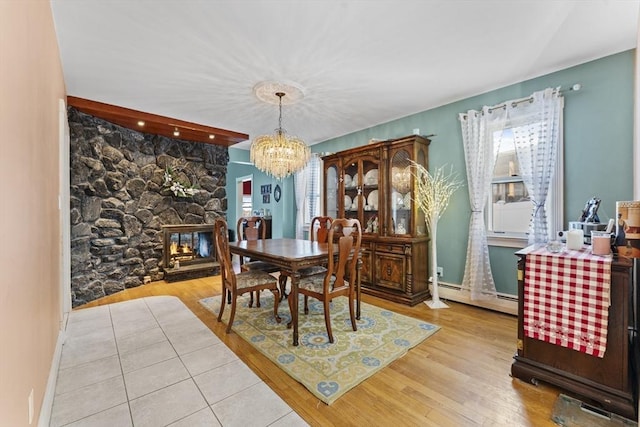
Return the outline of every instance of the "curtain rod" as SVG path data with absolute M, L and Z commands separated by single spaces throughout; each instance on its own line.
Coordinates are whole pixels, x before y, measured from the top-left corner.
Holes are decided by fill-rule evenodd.
M 490 113 L 494 111 L 499 109 L 506 108 L 509 103 L 514 107 L 522 103 L 529 102 L 533 102 L 533 98 L 531 95 L 530 97 L 518 100 L 512 101 L 507 101 L 497 105 L 489 108 L 488 111 Z M 578 91 L 582 88 L 581 84 L 577 83 L 566 90 L 554 89 L 554 93 L 558 93 L 563 94 L 572 91 Z

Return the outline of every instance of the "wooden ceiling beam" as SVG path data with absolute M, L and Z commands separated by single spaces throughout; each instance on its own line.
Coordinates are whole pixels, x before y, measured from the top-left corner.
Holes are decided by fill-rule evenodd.
M 144 133 L 161 135 L 169 138 L 183 140 L 214 144 L 229 147 L 235 144 L 250 139 L 247 134 L 221 129 L 154 114 L 139 111 L 104 103 L 71 96 L 67 96 L 68 105 L 73 107 L 80 111 L 129 129 Z M 178 136 L 173 135 L 176 130 L 181 134 Z

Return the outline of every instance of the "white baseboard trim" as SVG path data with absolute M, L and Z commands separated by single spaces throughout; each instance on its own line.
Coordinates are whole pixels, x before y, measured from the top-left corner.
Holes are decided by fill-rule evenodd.
M 57 381 L 57 376 L 61 360 L 62 348 L 66 338 L 66 330 L 60 329 L 52 361 L 46 388 L 38 420 L 38 427 L 48 427 L 50 424 L 52 409 Z M 66 325 L 66 321 L 62 322 Z
M 470 291 L 462 289 L 460 285 L 459 285 L 438 281 L 438 290 L 440 298 L 496 311 L 513 315 L 518 315 L 518 305 L 517 296 L 504 294 L 499 294 L 497 300 L 471 300 Z

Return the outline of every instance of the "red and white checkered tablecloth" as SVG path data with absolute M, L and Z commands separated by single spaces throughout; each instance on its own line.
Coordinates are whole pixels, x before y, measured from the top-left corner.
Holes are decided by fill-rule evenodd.
M 551 253 L 544 246 L 527 254 L 526 258 L 524 286 L 524 331 L 526 337 L 537 339 L 603 358 L 606 349 L 608 320 L 608 310 L 610 303 L 610 282 L 612 257 L 592 255 L 588 247 L 578 251 L 567 250 L 560 253 Z

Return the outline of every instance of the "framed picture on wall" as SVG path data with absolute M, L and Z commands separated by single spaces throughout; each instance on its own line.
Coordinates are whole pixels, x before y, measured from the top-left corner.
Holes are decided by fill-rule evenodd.
M 267 184 L 269 185 L 261 185 L 261 193 L 262 195 L 271 194 L 271 184 Z
M 263 204 L 269 204 L 270 202 L 270 195 L 268 194 L 263 194 Z
M 279 185 L 276 185 L 275 189 L 274 190 L 274 199 L 276 203 L 280 201 L 281 195 L 281 189 Z

